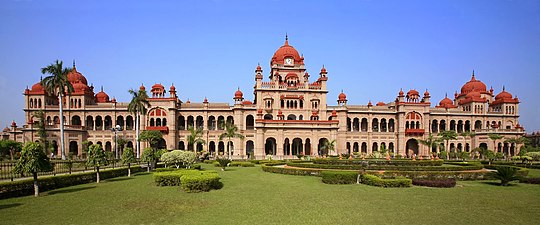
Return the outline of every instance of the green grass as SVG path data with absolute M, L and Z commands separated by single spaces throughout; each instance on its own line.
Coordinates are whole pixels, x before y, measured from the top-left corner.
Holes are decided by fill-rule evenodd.
M 0 200 L 0 224 L 6 224 L 540 224 L 540 185 L 514 183 L 509 187 L 500 187 L 489 181 L 476 181 L 458 182 L 457 188 L 441 189 L 421 187 L 390 189 L 361 185 L 328 185 L 321 182 L 319 177 L 309 177 L 274 174 L 262 172 L 259 166 L 231 168 L 224 172 L 210 165 L 202 165 L 208 170 L 218 170 L 224 184 L 223 189 L 202 193 L 185 193 L 178 187 L 158 187 L 153 184 L 152 174 L 139 174 L 132 178 L 125 177 L 108 180 L 98 185 L 89 184 L 60 189 L 46 193 L 41 198 L 25 197 Z

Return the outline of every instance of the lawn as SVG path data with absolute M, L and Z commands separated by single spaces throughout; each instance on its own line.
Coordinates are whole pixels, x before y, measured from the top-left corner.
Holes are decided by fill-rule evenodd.
M 458 188 L 444 189 L 418 187 L 395 189 L 389 189 L 360 185 L 329 185 L 321 183 L 320 178 L 274 174 L 262 172 L 259 166 L 253 168 L 231 168 L 227 171 L 219 172 L 224 184 L 223 189 L 202 193 L 185 193 L 176 187 L 157 187 L 153 183 L 151 174 L 140 174 L 131 178 L 124 177 L 108 180 L 98 184 L 87 184 L 51 191 L 38 198 L 25 197 L 0 200 L 0 224 L 6 224 L 540 224 L 540 185 L 516 183 L 509 187 L 497 186 L 488 181 L 478 181 L 458 182 Z M 205 164 L 206 169 L 218 169 Z

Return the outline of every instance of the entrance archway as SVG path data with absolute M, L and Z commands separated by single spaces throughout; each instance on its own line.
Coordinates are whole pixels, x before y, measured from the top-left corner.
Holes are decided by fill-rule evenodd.
M 419 153 L 419 148 L 418 141 L 415 139 L 409 139 L 406 143 L 406 150 L 407 157 L 411 157 L 414 154 L 418 155 Z
M 77 156 L 78 154 L 78 143 L 75 141 L 70 141 L 69 146 L 69 153 L 73 156 Z
M 254 146 L 254 142 L 250 140 L 246 142 L 246 150 L 245 154 L 248 156 L 254 155 L 253 154 Z
M 274 138 L 267 138 L 265 144 L 265 155 L 275 155 L 276 153 L 276 139 Z
M 311 147 L 310 139 L 308 137 L 306 140 L 305 146 L 304 150 L 305 148 L 305 155 L 310 155 L 312 154 Z
M 304 154 L 303 153 L 303 147 L 302 140 L 299 138 L 294 138 L 292 142 L 292 155 Z
M 323 138 L 319 139 L 318 147 L 318 151 L 319 155 L 326 155 L 328 154 L 328 150 L 324 148 L 324 144 L 328 141 L 326 138 Z
M 162 138 L 158 141 L 157 148 L 160 149 L 166 149 L 166 141 Z

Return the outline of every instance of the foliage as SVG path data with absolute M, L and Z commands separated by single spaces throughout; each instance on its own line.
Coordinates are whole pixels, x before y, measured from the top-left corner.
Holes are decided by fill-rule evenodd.
M 81 184 L 94 182 L 96 179 L 96 172 L 84 172 L 82 173 L 64 174 L 60 175 L 43 177 L 38 179 L 40 186 L 41 191 L 48 191 L 60 188 L 72 186 Z M 32 180 L 19 180 L 11 182 L 0 182 L 0 199 L 23 196 L 32 194 Z M 107 179 L 116 177 L 125 176 L 127 168 L 117 168 L 115 169 L 106 170 L 101 172 L 101 176 L 103 179 Z M 132 169 L 138 172 L 143 170 L 140 166 L 132 167 Z
M 327 154 L 331 152 L 334 152 L 335 150 L 335 148 L 336 140 L 328 141 L 330 140 L 325 140 L 322 147 L 322 150 L 326 151 Z
M 361 165 L 385 165 L 408 166 L 439 166 L 443 165 L 444 161 L 442 160 L 436 160 L 432 161 L 428 160 L 416 160 L 416 161 L 404 159 L 389 160 L 371 159 L 361 160 L 363 159 L 357 159 L 351 160 L 345 159 L 341 160 L 337 159 L 330 159 L 314 159 L 312 160 L 314 164 L 323 164 L 346 165 L 350 164 Z
M 173 164 L 178 168 L 182 165 L 186 167 L 186 168 L 190 168 L 191 165 L 196 162 L 197 158 L 197 157 L 196 153 L 190 151 L 174 150 L 170 152 L 166 152 L 161 155 L 160 160 L 166 163 L 167 164 Z
M 430 152 L 432 148 L 439 146 L 442 141 L 441 139 L 435 137 L 430 133 L 426 139 L 425 140 L 419 139 L 418 140 L 419 143 L 428 147 Z
M 478 170 L 483 169 L 482 165 L 471 165 L 449 166 L 416 166 L 412 165 L 408 166 L 404 165 L 400 166 L 388 165 L 383 165 L 371 164 L 373 165 L 361 164 L 316 164 L 304 163 L 288 162 L 287 165 L 292 167 L 307 168 L 329 169 L 350 170 L 363 170 L 361 169 L 369 170 L 377 170 L 400 171 L 457 171 Z
M 520 179 L 520 183 L 538 184 L 540 184 L 540 178 L 536 177 L 531 177 L 527 178 L 522 178 Z
M 135 154 L 133 150 L 134 149 L 127 147 L 129 148 L 125 148 L 122 155 L 122 163 L 124 164 L 135 163 L 136 161 Z
M 228 165 L 231 167 L 253 167 L 256 165 L 250 162 L 232 162 Z
M 383 179 L 377 176 L 368 174 L 363 174 L 360 179 L 361 183 L 373 186 L 386 187 L 411 187 L 412 185 L 412 181 L 411 179 L 403 178 L 387 179 Z
M 52 171 L 52 166 L 42 147 L 39 143 L 29 142 L 23 147 L 20 158 L 17 162 L 13 170 L 14 173 L 28 173 L 35 174 L 33 173 Z
M 451 140 L 455 140 L 457 139 L 457 135 L 456 131 L 452 130 L 447 130 L 439 133 L 440 137 L 440 141 L 441 140 L 446 142 L 445 149 L 447 153 L 449 151 L 448 146 L 449 148 L 449 141 Z M 449 155 L 447 154 L 445 158 L 448 159 L 449 159 Z M 440 158 L 442 158 L 441 156 Z
M 501 180 L 501 186 L 507 186 L 511 181 L 518 180 L 519 178 L 518 174 L 518 170 L 516 167 L 506 166 L 496 166 L 497 172 L 493 175 L 495 179 L 497 179 Z
M 38 120 L 37 123 L 38 129 L 37 133 L 39 138 L 39 142 L 43 145 L 43 149 L 46 150 L 47 150 L 48 146 L 47 137 L 46 127 L 45 120 L 45 111 L 43 110 L 39 110 L 34 113 L 34 116 L 39 119 Z
M 357 182 L 358 173 L 357 172 L 343 171 L 322 171 L 320 175 L 321 175 L 322 179 L 322 182 L 328 184 L 353 184 Z
M 524 155 L 530 157 L 531 157 L 533 161 L 540 161 L 540 152 L 528 152 Z
M 145 130 L 140 133 L 139 138 L 140 141 L 148 142 L 151 148 L 152 148 L 155 150 L 156 150 L 158 146 L 157 145 L 159 141 L 159 140 L 163 138 L 163 134 L 159 131 L 153 130 Z
M 96 144 L 92 144 L 94 145 L 91 145 L 88 151 L 86 166 L 92 166 L 96 168 L 96 183 L 100 183 L 100 167 L 108 165 L 107 155 L 100 145 Z
M 11 140 L 0 140 L 0 160 L 9 156 L 10 160 L 14 160 L 16 155 L 21 152 L 22 147 L 22 143 Z
M 201 137 L 203 137 L 203 130 L 200 128 L 195 129 L 193 126 L 189 126 L 188 129 L 188 130 L 190 134 L 186 137 L 188 145 L 188 150 L 194 150 L 196 144 L 205 144 L 205 140 Z
M 438 153 L 438 155 L 440 159 L 444 159 L 446 158 L 447 160 L 448 156 L 449 156 L 447 151 L 445 150 L 441 151 Z
M 219 175 L 214 171 L 182 170 L 169 171 L 165 172 L 157 172 L 153 175 L 155 184 L 159 186 L 180 186 L 187 192 L 193 192 L 208 191 L 214 189 L 220 189 L 222 186 Z
M 448 188 L 455 187 L 456 183 L 456 180 L 454 179 L 437 179 L 433 180 L 427 179 L 412 179 L 412 184 L 418 186 L 438 187 L 439 188 Z
M 228 139 L 227 144 L 227 150 L 229 158 L 230 159 L 232 159 L 232 152 L 230 149 L 230 143 L 232 138 L 237 138 L 244 139 L 244 136 L 238 132 L 238 128 L 236 125 L 229 123 L 228 122 L 225 126 L 225 132 L 220 135 L 219 138 L 221 141 L 223 138 L 227 138 Z
M 216 160 L 216 161 L 222 169 L 224 171 L 225 169 L 231 161 L 230 159 L 226 158 L 217 157 Z

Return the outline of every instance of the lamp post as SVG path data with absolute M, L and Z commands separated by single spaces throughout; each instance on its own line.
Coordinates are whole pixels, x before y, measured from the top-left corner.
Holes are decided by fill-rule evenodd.
M 119 125 L 117 125 L 113 128 L 111 128 L 111 131 L 114 132 L 115 138 L 115 158 L 118 159 L 119 159 L 118 151 L 117 140 L 117 133 L 118 131 L 122 131 L 122 127 Z

